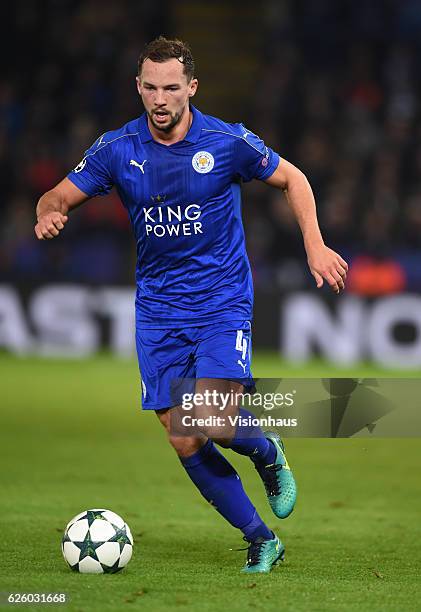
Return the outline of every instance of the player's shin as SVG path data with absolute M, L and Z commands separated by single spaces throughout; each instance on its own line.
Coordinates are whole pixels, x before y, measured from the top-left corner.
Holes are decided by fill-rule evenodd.
M 217 450 L 212 441 L 209 441 L 190 457 L 180 457 L 181 462 L 190 478 L 203 496 L 231 525 L 241 530 L 248 541 L 253 541 L 259 538 L 270 539 L 274 536 L 262 520 L 245 492 L 239 476 L 235 470 L 222 454 Z
M 266 438 L 264 433 L 260 426 L 256 425 L 250 425 L 249 422 L 256 417 L 251 413 L 243 408 L 241 408 L 239 414 L 240 418 L 233 438 L 227 447 L 241 455 L 249 456 L 256 464 L 267 465 L 273 463 L 276 457 L 276 449 L 272 442 Z

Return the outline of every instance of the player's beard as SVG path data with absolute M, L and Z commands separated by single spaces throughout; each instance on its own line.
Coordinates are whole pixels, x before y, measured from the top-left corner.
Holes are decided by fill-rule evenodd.
M 183 111 L 177 113 L 172 113 L 166 110 L 166 112 L 171 119 L 169 124 L 163 126 L 155 122 L 154 117 L 155 112 L 153 111 L 149 113 L 149 117 L 154 128 L 165 133 L 169 132 L 178 124 L 182 117 Z

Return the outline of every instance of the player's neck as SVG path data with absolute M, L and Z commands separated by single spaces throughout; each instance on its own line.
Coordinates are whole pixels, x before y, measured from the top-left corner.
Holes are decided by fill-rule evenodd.
M 148 116 L 148 123 L 149 129 L 154 140 L 162 144 L 170 145 L 183 140 L 187 134 L 191 126 L 193 119 L 193 115 L 188 105 L 179 122 L 170 132 L 166 133 L 156 129 L 153 125 Z

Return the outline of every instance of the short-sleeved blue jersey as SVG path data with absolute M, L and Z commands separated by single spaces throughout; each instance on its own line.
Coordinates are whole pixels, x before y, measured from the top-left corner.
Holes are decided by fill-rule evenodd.
M 203 114 L 191 105 L 194 120 L 184 140 L 168 146 L 155 141 L 149 130 L 146 113 L 117 130 L 105 133 L 86 152 L 82 160 L 67 177 L 88 196 L 107 194 L 114 185 L 128 212 L 135 235 L 137 249 L 136 286 L 137 323 L 146 328 L 177 328 L 206 325 L 220 321 L 252 320 L 253 291 L 250 267 L 246 252 L 241 213 L 240 183 L 254 178 L 265 179 L 272 175 L 278 165 L 280 157 L 241 124 L 230 124 Z

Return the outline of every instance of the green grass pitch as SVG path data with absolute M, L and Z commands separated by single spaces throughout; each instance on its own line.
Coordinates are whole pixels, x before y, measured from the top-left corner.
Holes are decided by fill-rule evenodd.
M 240 473 L 245 487 L 261 514 L 286 544 L 286 561 L 269 575 L 251 577 L 239 574 L 246 554 L 229 550 L 244 545 L 240 536 L 198 494 L 183 471 L 155 416 L 138 410 L 139 382 L 135 361 L 120 361 L 105 355 L 83 361 L 0 358 L 1 437 L 0 592 L 67 592 L 71 603 L 47 608 L 77 611 L 162 610 L 169 609 L 210 611 L 228 610 L 289 611 L 399 611 L 420 610 L 421 590 L 419 578 L 421 529 L 421 441 L 417 439 L 290 439 L 287 443 L 288 456 L 298 481 L 299 495 L 296 510 L 286 521 L 278 521 L 271 513 L 261 484 L 248 459 L 226 452 Z M 89 507 L 107 507 L 125 517 L 135 537 L 134 557 L 126 569 L 115 575 L 81 575 L 70 572 L 62 558 L 60 548 L 61 531 L 72 516 Z M 306 368 L 284 365 L 276 355 L 255 354 L 254 371 L 257 376 L 379 376 L 388 374 L 370 366 L 338 371 L 319 361 Z M 25 610 L 40 610 L 46 606 L 25 606 Z

